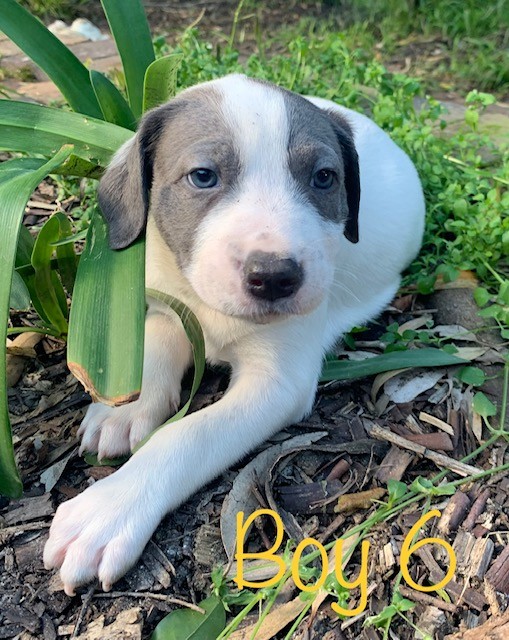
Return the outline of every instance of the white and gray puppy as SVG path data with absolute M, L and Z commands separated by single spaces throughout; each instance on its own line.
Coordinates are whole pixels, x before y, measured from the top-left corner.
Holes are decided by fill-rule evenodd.
M 44 553 L 46 567 L 58 567 L 68 595 L 77 586 L 98 577 L 105 591 L 133 565 L 164 515 L 279 429 L 305 417 L 312 407 L 324 354 L 344 332 L 375 317 L 397 292 L 401 272 L 417 254 L 423 233 L 424 203 L 420 181 L 410 159 L 369 118 L 322 99 L 307 99 L 267 83 L 233 75 L 186 90 L 169 103 L 146 114 L 135 137 L 120 149 L 99 185 L 100 205 L 109 224 L 111 246 L 118 249 L 129 245 L 147 228 L 147 285 L 181 299 L 193 310 L 203 327 L 208 361 L 230 363 L 232 371 L 228 390 L 220 401 L 158 431 L 122 468 L 58 508 Z M 117 408 L 92 404 L 81 427 L 82 448 L 108 458 L 129 452 L 141 439 L 167 419 L 178 406 L 183 375 L 192 361 L 191 349 L 179 321 L 156 301 L 148 300 L 142 392 L 137 402 Z

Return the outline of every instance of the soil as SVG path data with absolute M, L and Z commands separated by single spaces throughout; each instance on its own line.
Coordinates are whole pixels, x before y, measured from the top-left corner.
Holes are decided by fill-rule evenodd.
M 472 387 L 458 384 L 455 368 L 446 368 L 430 378 L 429 371 L 415 370 L 390 377 L 320 384 L 313 414 L 303 422 L 289 428 L 207 486 L 163 520 L 136 566 L 105 595 L 97 585 L 82 589 L 71 599 L 63 593 L 58 576 L 43 569 L 42 551 L 56 506 L 115 470 L 111 467 L 91 467 L 78 455 L 76 432 L 90 399 L 66 368 L 64 343 L 47 337 L 25 350 L 19 380 L 8 390 L 15 446 L 26 494 L 21 501 L 0 500 L 0 639 L 148 639 L 158 622 L 176 606 L 174 598 L 195 604 L 210 593 L 210 572 L 218 564 L 227 565 L 231 527 L 227 506 L 233 486 L 239 492 L 239 473 L 254 460 L 256 475 L 241 499 L 275 507 L 281 515 L 288 535 L 297 541 L 309 535 L 326 544 L 367 518 L 374 509 L 370 498 L 380 498 L 389 478 L 410 484 L 419 476 L 430 478 L 474 450 L 485 433 L 478 417 L 471 412 Z M 509 481 L 503 473 L 466 486 L 436 501 L 443 517 L 425 535 L 442 537 L 453 545 L 458 561 L 454 577 L 441 594 L 427 594 L 404 587 L 401 593 L 417 605 L 404 615 L 437 640 L 490 622 L 483 635 L 493 637 L 509 623 L 501 618 L 509 598 Z M 371 532 L 367 611 L 352 620 L 339 619 L 326 599 L 314 616 L 308 616 L 293 637 L 302 640 L 374 640 L 383 636 L 379 630 L 363 626 L 366 616 L 378 614 L 390 603 L 400 566 L 401 547 L 411 528 L 422 514 L 420 508 L 410 507 L 392 521 L 378 525 Z M 412 291 L 398 298 L 378 322 L 356 338 L 358 351 L 378 352 L 386 327 L 395 322 L 408 328 L 463 325 L 466 330 L 477 326 L 476 310 L 468 283 L 448 306 L 448 290 L 440 292 L 442 299 L 419 298 Z M 213 35 L 228 32 L 237 2 L 146 2 L 151 25 L 175 33 L 200 18 L 200 28 Z M 254 37 L 252 25 L 259 21 L 263 30 L 286 24 L 304 14 L 320 18 L 328 9 L 320 2 L 267 2 L 263 9 L 243 19 L 246 48 Z M 500 395 L 501 347 L 492 333 L 455 340 L 456 346 L 477 348 L 477 366 L 488 367 L 493 377 L 482 389 L 496 402 Z M 410 573 L 416 583 L 438 582 L 448 567 L 447 557 L 434 545 L 411 557 Z M 229 383 L 227 374 L 208 371 L 191 410 L 197 410 L 219 399 Z M 54 204 L 57 191 L 47 182 L 34 196 L 25 220 L 28 226 L 42 223 L 49 212 L 36 203 Z M 267 549 L 275 535 L 270 522 L 262 521 L 249 536 L 250 551 Z M 503 463 L 507 447 L 502 443 L 469 463 L 480 470 Z M 268 469 L 256 455 L 298 435 L 291 453 L 279 454 Z M 403 640 L 419 637 L 408 623 L 396 616 L 392 629 Z M 285 638 L 275 615 L 271 620 L 273 633 L 263 637 Z M 11 316 L 14 325 L 32 323 L 34 318 L 25 313 Z M 277 604 L 295 600 L 299 591 L 286 589 Z M 358 575 L 361 556 L 353 555 L 350 577 Z M 75 202 L 65 203 L 70 216 Z M 99 23 L 93 11 L 88 17 Z M 450 471 L 448 479 L 459 477 Z M 476 637 L 483 637 L 482 626 Z

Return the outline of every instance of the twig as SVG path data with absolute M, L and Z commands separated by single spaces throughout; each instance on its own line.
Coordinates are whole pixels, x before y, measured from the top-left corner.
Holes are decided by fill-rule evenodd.
M 56 207 L 54 203 L 49 203 L 42 201 L 29 200 L 26 207 L 52 211 L 56 208 Z
M 17 535 L 26 531 L 35 531 L 41 529 L 49 528 L 50 524 L 51 523 L 40 521 L 36 522 L 28 523 L 5 527 L 2 529 L 0 529 L 0 546 L 7 543 L 11 538 Z
M 390 431 L 389 429 L 385 429 L 376 424 L 373 424 L 366 427 L 369 433 L 372 437 L 390 442 L 398 447 L 412 451 L 432 461 L 440 467 L 445 467 L 463 477 L 480 474 L 482 470 L 476 467 L 461 462 L 447 456 L 428 449 L 421 445 L 411 441 Z
M 462 528 L 466 531 L 471 531 L 474 527 L 476 523 L 477 519 L 483 512 L 486 506 L 486 504 L 491 492 L 490 489 L 484 489 L 477 497 L 474 502 L 471 508 L 469 513 L 462 524 Z
M 318 537 L 317 535 L 317 540 L 323 544 L 328 538 L 334 534 L 336 530 L 344 524 L 346 517 L 342 514 L 338 514 L 334 519 Z
M 91 585 L 88 589 L 86 593 L 83 598 L 83 603 L 77 618 L 75 626 L 73 631 L 70 637 L 75 638 L 79 636 L 81 624 L 82 624 L 85 614 L 89 606 L 95 591 L 96 585 Z
M 443 610 L 453 613 L 457 612 L 458 607 L 455 604 L 446 602 L 440 598 L 431 596 L 425 593 L 419 592 L 410 588 L 401 585 L 399 588 L 401 595 L 408 599 L 428 605 L 431 605 Z
M 120 592 L 95 593 L 95 598 L 103 598 L 107 599 L 121 597 L 146 598 L 150 598 L 162 601 L 170 604 L 174 604 L 192 609 L 200 613 L 205 614 L 206 612 L 204 609 L 192 603 L 187 602 L 183 600 L 162 594 L 157 594 L 149 592 Z
M 455 434 L 453 427 L 446 422 L 438 418 L 423 411 L 421 411 L 418 418 L 422 421 L 432 425 L 438 428 L 452 436 L 456 435 Z

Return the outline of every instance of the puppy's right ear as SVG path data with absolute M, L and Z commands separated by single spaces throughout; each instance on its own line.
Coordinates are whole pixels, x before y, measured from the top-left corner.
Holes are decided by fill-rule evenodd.
M 137 134 L 119 149 L 101 180 L 98 189 L 98 199 L 102 213 L 108 224 L 110 246 L 114 249 L 122 249 L 133 243 L 145 229 L 150 202 L 150 193 L 153 177 L 153 165 L 156 147 L 164 126 L 172 111 L 172 105 L 168 104 L 147 113 L 141 122 Z

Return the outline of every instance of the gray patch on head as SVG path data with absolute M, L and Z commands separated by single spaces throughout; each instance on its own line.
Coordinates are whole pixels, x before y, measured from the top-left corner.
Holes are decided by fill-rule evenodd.
M 301 192 L 325 219 L 345 223 L 345 235 L 353 242 L 357 242 L 357 222 L 360 191 L 358 161 L 353 141 L 352 131 L 346 119 L 336 112 L 323 110 L 314 105 L 303 97 L 282 89 L 288 116 L 289 128 L 288 154 L 290 171 Z M 323 169 L 331 169 L 337 174 L 338 178 L 330 189 L 320 189 L 312 186 L 313 173 Z
M 98 192 L 100 206 L 108 223 L 110 244 L 115 249 L 127 247 L 143 232 L 149 210 L 166 242 L 175 254 L 181 268 L 188 263 L 197 227 L 205 215 L 220 199 L 230 196 L 235 188 L 240 170 L 239 153 L 232 141 L 232 135 L 221 114 L 221 94 L 212 87 L 192 89 L 185 92 L 167 104 L 148 112 L 142 121 L 135 137 L 116 157 L 110 165 L 100 183 Z M 197 168 L 212 168 L 219 177 L 218 186 L 208 189 L 199 189 L 189 184 L 187 174 Z
M 329 120 L 320 109 L 303 98 L 290 93 L 284 95 L 290 129 L 288 148 L 290 170 L 301 191 L 316 208 L 324 218 L 338 222 L 346 220 L 348 213 L 344 183 L 344 170 L 341 149 Z M 311 187 L 314 173 L 321 169 L 332 169 L 338 174 L 339 179 L 330 190 L 322 190 Z
M 155 152 L 150 211 L 164 240 L 173 251 L 181 268 L 185 267 L 189 262 L 197 228 L 204 217 L 220 200 L 231 197 L 236 187 L 240 169 L 240 155 L 232 140 L 233 136 L 221 114 L 221 94 L 211 87 L 186 92 L 182 97 L 183 106 L 179 109 L 177 114 L 166 122 Z M 219 178 L 218 185 L 207 189 L 199 189 L 189 184 L 187 175 L 196 168 L 208 168 L 216 172 Z

